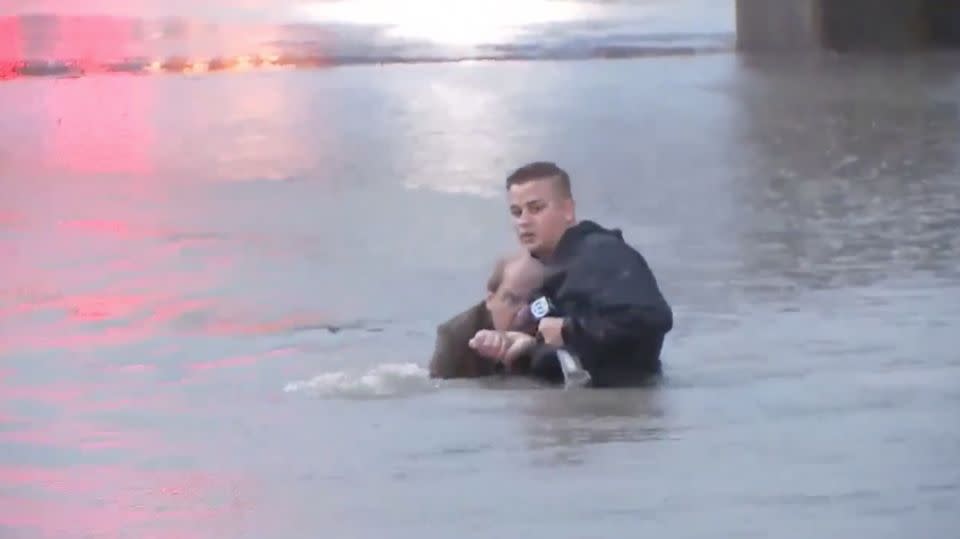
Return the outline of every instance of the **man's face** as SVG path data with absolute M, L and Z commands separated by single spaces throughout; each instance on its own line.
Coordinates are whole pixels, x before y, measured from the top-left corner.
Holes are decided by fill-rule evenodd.
M 487 295 L 486 306 L 491 315 L 495 331 L 503 331 L 509 330 L 513 321 L 520 310 L 527 307 L 532 291 L 541 284 L 542 276 L 540 264 L 534 260 L 525 260 L 521 261 L 515 261 L 506 265 L 499 289 Z
M 520 242 L 532 255 L 545 256 L 551 253 L 568 227 L 574 223 L 574 203 L 570 198 L 561 194 L 551 178 L 544 178 L 513 185 L 509 189 L 508 195 L 511 215 L 513 216 L 515 231 Z

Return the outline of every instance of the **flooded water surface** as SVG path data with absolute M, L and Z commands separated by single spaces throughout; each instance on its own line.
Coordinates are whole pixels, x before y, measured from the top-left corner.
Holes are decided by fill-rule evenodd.
M 138 537 L 600 537 L 659 534 L 674 537 L 952 538 L 960 524 L 960 308 L 960 84 L 953 56 L 769 58 L 714 54 L 620 60 L 491 62 L 181 75 L 98 74 L 80 77 L 18 77 L 0 84 L 0 535 L 4 538 Z M 554 159 L 571 172 L 581 216 L 617 228 L 648 258 L 676 312 L 676 326 L 665 346 L 666 383 L 645 390 L 561 391 L 499 381 L 433 382 L 425 376 L 436 324 L 479 300 L 494 257 L 515 247 L 501 185 L 512 168 L 534 159 Z

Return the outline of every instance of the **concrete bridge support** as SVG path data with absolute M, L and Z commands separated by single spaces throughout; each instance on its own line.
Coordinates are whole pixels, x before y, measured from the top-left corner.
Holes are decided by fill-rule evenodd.
M 841 51 L 869 50 L 880 51 L 899 51 L 946 47 L 960 47 L 960 0 L 736 0 L 737 40 L 739 49 L 747 51 L 793 51 L 823 49 Z

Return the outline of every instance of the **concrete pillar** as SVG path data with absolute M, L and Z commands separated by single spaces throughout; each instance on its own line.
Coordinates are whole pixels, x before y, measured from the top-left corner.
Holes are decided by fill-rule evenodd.
M 960 47 L 960 0 L 927 0 L 928 12 L 931 19 L 931 38 L 935 45 L 953 47 Z
M 820 0 L 737 0 L 736 7 L 737 42 L 738 48 L 745 50 L 765 51 L 774 50 L 799 50 L 817 48 L 821 42 L 821 20 L 819 12 Z
M 820 0 L 822 4 L 821 11 L 823 35 L 823 44 L 827 49 L 839 51 L 907 50 L 925 47 L 930 44 L 930 23 L 926 0 Z
M 943 46 L 960 46 L 960 0 L 736 0 L 738 49 L 750 51 L 814 50 L 823 48 L 840 51 L 898 51 Z

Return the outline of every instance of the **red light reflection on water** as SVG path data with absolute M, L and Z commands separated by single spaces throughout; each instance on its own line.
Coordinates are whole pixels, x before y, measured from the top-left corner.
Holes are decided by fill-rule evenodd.
M 18 467 L 0 467 L 0 483 L 10 490 L 28 489 L 37 493 L 28 497 L 7 497 L 4 510 L 0 512 L 0 525 L 14 529 L 29 530 L 45 537 L 97 535 L 178 538 L 230 536 L 230 530 L 236 531 L 251 508 L 251 484 L 241 477 L 185 470 L 144 470 L 122 465 L 62 468 Z
M 38 328 L 9 335 L 0 344 L 0 354 L 12 353 L 18 350 L 37 349 L 68 350 L 72 352 L 90 352 L 100 348 L 127 345 L 168 334 L 179 333 L 217 337 L 275 335 L 293 332 L 300 328 L 323 327 L 329 322 L 324 316 L 306 314 L 282 316 L 276 319 L 264 319 L 265 314 L 253 312 L 240 316 L 233 314 L 227 305 L 212 299 L 177 299 L 182 290 L 164 293 L 138 294 L 90 294 L 61 297 L 16 306 L 9 316 L 25 316 L 32 312 L 59 313 L 63 318 Z M 156 288 L 162 286 L 163 276 L 158 274 Z M 250 362 L 252 360 L 237 358 L 236 363 Z
M 111 284 L 96 292 L 79 294 L 47 293 L 19 294 L 7 312 L 1 312 L 0 324 L 41 318 L 49 320 L 41 325 L 29 324 L 0 338 L 0 355 L 25 350 L 67 350 L 73 353 L 95 351 L 100 348 L 127 345 L 186 330 L 195 324 L 192 319 L 206 320 L 214 308 L 214 300 L 184 297 L 207 289 L 222 279 L 223 272 L 231 266 L 230 260 L 222 257 L 200 269 L 178 271 L 175 251 L 156 248 L 151 256 L 122 257 L 112 262 L 77 266 L 69 277 L 82 281 L 88 278 L 95 279 L 97 274 L 113 275 Z M 39 267 L 31 271 L 31 280 L 54 283 L 65 279 L 60 270 Z M 66 243 L 76 240 L 58 233 L 53 239 Z M 123 231 L 128 227 L 116 227 Z
M 152 171 L 151 155 L 153 139 L 152 123 L 155 104 L 152 82 L 141 78 L 100 76 L 79 80 L 54 80 L 40 88 L 38 96 L 51 126 L 40 142 L 46 147 L 44 155 L 54 165 L 76 172 L 145 174 Z M 101 16 L 51 17 L 42 20 L 17 17 L 0 17 L 0 80 L 17 77 L 28 63 L 34 70 L 46 60 L 69 65 L 73 72 L 87 74 L 108 71 L 112 62 L 146 54 L 144 43 L 140 35 L 144 29 L 141 22 Z
M 44 94 L 44 110 L 48 116 L 51 128 L 44 141 L 48 148 L 45 155 L 56 168 L 62 167 L 72 172 L 87 173 L 119 173 L 145 175 L 152 172 L 153 118 L 154 101 L 151 83 L 141 79 L 99 77 L 87 79 L 58 81 L 50 85 Z
M 145 414 L 149 417 L 175 417 L 184 412 L 184 406 L 170 394 L 142 384 L 143 379 L 114 376 L 108 369 L 102 375 L 86 380 L 74 380 L 66 375 L 64 381 L 52 381 L 39 385 L 33 385 L 14 378 L 0 381 L 0 407 L 14 410 L 25 409 L 22 413 L 4 419 L 10 423 L 4 429 L 0 429 L 0 451 L 13 445 L 23 445 L 25 449 L 49 448 L 70 453 L 77 452 L 123 451 L 127 454 L 141 455 L 170 450 L 176 447 L 148 422 L 134 426 L 127 421 L 116 421 L 116 416 L 123 417 L 130 413 Z M 51 410 L 52 414 L 30 415 L 32 409 Z
M 217 337 L 279 335 L 303 329 L 328 327 L 333 321 L 319 313 L 304 312 L 272 315 L 257 309 L 244 308 L 228 300 L 208 295 L 233 271 L 234 259 L 228 254 L 219 252 L 218 239 L 206 239 L 212 252 L 198 265 L 188 266 L 181 260 L 182 242 L 164 240 L 175 236 L 172 232 L 113 217 L 61 221 L 44 241 L 50 253 L 75 253 L 86 241 L 95 241 L 98 249 L 119 249 L 118 256 L 71 265 L 69 269 L 51 266 L 48 262 L 31 263 L 28 259 L 18 260 L 25 282 L 17 283 L 9 305 L 0 314 L 0 323 L 27 321 L 24 325 L 0 339 L 0 354 L 10 354 L 25 350 L 67 350 L 73 353 L 91 353 L 103 348 L 134 344 L 170 335 L 183 334 Z M 64 289 L 82 287 L 108 278 L 106 285 L 85 293 L 67 293 Z M 135 249 L 135 254 L 127 254 L 126 242 Z M 250 363 L 251 359 L 238 359 L 237 363 Z
M 21 24 L 19 18 L 9 17 L 0 17 L 0 80 L 16 76 L 16 68 L 18 63 L 22 61 L 23 55 L 22 33 L 20 28 Z
M 23 221 L 23 217 L 20 213 L 13 211 L 8 211 L 0 210 L 0 226 L 11 227 L 19 224 Z
M 20 421 L 17 418 L 0 408 L 0 425 L 11 425 Z M 6 380 L 13 372 L 9 370 L 0 369 L 0 392 L 4 391 L 4 384 Z M 0 406 L 4 405 L 4 401 L 0 401 Z
M 81 321 L 113 320 L 121 318 L 129 317 L 144 309 L 146 302 L 146 296 L 76 296 L 69 300 L 70 308 L 69 313 L 71 318 Z
M 5 443 L 20 443 L 51 447 L 65 447 L 87 451 L 101 449 L 154 449 L 158 447 L 157 441 L 146 435 L 140 435 L 130 432 L 114 430 L 92 423 L 77 420 L 68 422 L 59 421 L 48 426 L 40 426 L 32 422 L 30 427 L 7 432 L 0 438 Z
M 5 402 L 22 401 L 37 403 L 57 408 L 67 414 L 59 419 L 71 420 L 84 414 L 152 408 L 172 413 L 172 403 L 158 395 L 138 395 L 134 398 L 124 398 L 115 396 L 117 388 L 97 385 L 67 382 L 50 382 L 41 386 L 15 385 L 7 381 L 0 394 Z
M 132 344 L 156 339 L 166 333 L 188 333 L 209 336 L 252 336 L 287 332 L 318 321 L 316 316 L 272 316 L 258 311 L 232 316 L 241 310 L 220 300 L 195 299 L 230 277 L 234 261 L 228 256 L 203 256 L 199 262 L 181 260 L 184 244 L 201 253 L 209 242 L 211 251 L 219 251 L 221 237 L 185 230 L 180 244 L 162 243 L 179 232 L 151 225 L 149 214 L 164 213 L 163 201 L 169 195 L 171 177 L 161 178 L 155 156 L 156 138 L 168 134 L 155 132 L 154 117 L 157 112 L 155 79 L 144 77 L 94 77 L 73 80 L 56 80 L 38 87 L 42 118 L 46 120 L 37 145 L 42 163 L 63 173 L 64 183 L 86 185 L 84 175 L 97 175 L 97 183 L 64 206 L 75 215 L 59 222 L 50 236 L 42 235 L 29 252 L 38 254 L 36 261 L 24 257 L 17 261 L 27 287 L 52 289 L 54 294 L 39 301 L 18 299 L 12 309 L 0 311 L 0 324 L 25 320 L 22 328 L 0 341 L 0 355 L 25 350 L 47 349 L 91 352 L 98 348 Z M 134 24 L 96 18 L 57 21 L 48 37 L 57 56 L 93 58 L 125 50 L 125 43 L 138 40 Z M 283 94 L 269 89 L 266 96 L 248 95 L 233 108 L 253 110 L 256 115 L 282 114 Z M 88 241 L 102 257 L 95 259 L 84 251 Z M 268 146 L 268 141 L 240 152 L 252 153 Z M 115 184 L 99 180 L 101 175 L 117 175 Z M 134 204 L 128 204 L 129 185 L 135 185 Z M 286 148 L 290 141 L 274 141 L 270 148 Z M 170 209 L 170 220 L 178 219 L 181 207 Z M 20 19 L 7 19 L 6 25 L 19 24 Z M 31 215 L 31 219 L 40 222 L 47 218 Z
M 141 323 L 132 324 L 122 327 L 101 328 L 93 330 L 87 330 L 68 323 L 61 323 L 28 333 L 24 333 L 9 339 L 5 346 L 0 348 L 0 354 L 11 353 L 17 350 L 35 349 L 62 350 L 73 352 L 92 351 L 99 349 L 133 344 L 157 337 L 161 333 L 160 329 Z
M 144 234 L 128 222 L 114 219 L 77 219 L 75 220 L 68 220 L 60 223 L 61 227 L 67 230 L 79 232 L 86 232 L 111 237 L 115 237 L 129 239 L 136 239 Z
M 79 385 L 61 383 L 59 384 L 50 384 L 40 387 L 17 386 L 5 387 L 3 393 L 4 400 L 28 400 L 48 404 L 55 404 L 61 406 L 72 405 L 81 401 L 88 391 Z
M 225 369 L 229 369 L 253 365 L 264 359 L 270 359 L 288 356 L 294 353 L 297 350 L 293 348 L 284 348 L 271 351 L 264 354 L 254 355 L 247 355 L 233 356 L 215 360 L 195 362 L 190 365 L 190 370 L 198 372 Z

